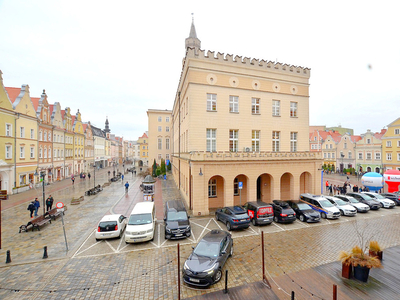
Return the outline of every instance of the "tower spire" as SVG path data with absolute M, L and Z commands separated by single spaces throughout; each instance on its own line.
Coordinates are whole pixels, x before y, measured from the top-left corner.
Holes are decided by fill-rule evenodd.
M 105 127 L 104 132 L 106 133 L 110 133 L 109 123 L 108 118 L 108 116 L 106 116 Z
M 194 15 L 192 12 L 192 21 L 189 37 L 185 39 L 185 48 L 194 48 L 196 51 L 200 49 L 201 47 L 201 42 L 197 37 L 196 31 L 194 23 Z

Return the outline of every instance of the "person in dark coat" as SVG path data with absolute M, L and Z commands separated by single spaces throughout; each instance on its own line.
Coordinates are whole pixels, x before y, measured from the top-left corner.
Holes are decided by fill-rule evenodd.
M 30 212 L 30 217 L 33 218 L 33 214 L 35 210 L 35 207 L 34 202 L 31 202 L 28 206 L 27 210 L 31 211 Z
M 35 198 L 34 202 L 32 203 L 34 203 L 35 211 L 35 217 L 39 216 L 38 215 L 38 210 L 40 207 L 40 201 L 39 203 L 38 198 Z

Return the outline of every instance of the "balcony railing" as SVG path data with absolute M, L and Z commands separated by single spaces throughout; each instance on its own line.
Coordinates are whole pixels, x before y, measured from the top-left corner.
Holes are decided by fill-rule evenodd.
M 241 151 L 237 152 L 223 151 L 210 152 L 200 151 L 192 151 L 188 153 L 181 153 L 180 156 L 183 159 L 195 161 L 235 161 L 239 160 L 243 161 L 254 160 L 303 160 L 318 159 L 322 159 L 321 153 L 317 152 L 303 151 L 305 152 L 247 152 Z M 175 157 L 179 157 L 178 153 L 174 153 L 173 156 Z

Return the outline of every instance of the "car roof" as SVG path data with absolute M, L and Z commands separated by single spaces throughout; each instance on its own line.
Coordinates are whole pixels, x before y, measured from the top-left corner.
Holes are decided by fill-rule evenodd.
M 300 195 L 300 197 L 302 196 L 308 198 L 316 200 L 326 200 L 326 198 L 324 196 L 320 195 L 315 195 L 308 193 L 304 193 Z
M 151 213 L 153 209 L 154 205 L 154 202 L 150 202 L 149 201 L 145 202 L 140 202 L 136 203 L 136 204 L 131 213 L 132 214 L 149 213 Z
M 180 200 L 170 200 L 166 202 L 166 208 L 167 210 L 182 211 L 186 211 L 186 209 L 184 203 Z
M 272 206 L 271 205 L 271 204 L 266 203 L 262 201 L 249 201 L 248 203 L 256 207 Z
M 121 215 L 122 214 L 114 214 L 110 215 L 106 215 L 104 216 L 103 217 L 100 222 L 110 221 L 114 221 L 118 220 Z
M 246 213 L 246 212 L 242 207 L 238 206 L 227 206 L 229 207 L 224 207 L 230 210 L 235 213 Z
M 230 234 L 225 231 L 221 230 L 212 230 L 203 237 L 202 240 L 204 240 L 208 242 L 217 242 L 219 243 L 222 239 L 228 235 Z

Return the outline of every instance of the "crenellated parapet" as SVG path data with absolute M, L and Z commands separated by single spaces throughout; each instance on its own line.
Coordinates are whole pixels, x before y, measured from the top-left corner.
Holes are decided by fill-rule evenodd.
M 194 58 L 198 59 L 205 60 L 217 61 L 221 63 L 232 64 L 239 64 L 250 67 L 255 68 L 263 68 L 275 72 L 285 72 L 294 74 L 298 76 L 310 77 L 310 68 L 308 68 L 286 64 L 284 64 L 277 62 L 261 60 L 255 58 L 243 57 L 238 55 L 234 56 L 230 54 L 226 54 L 222 53 L 208 50 L 209 51 L 202 50 L 200 49 L 196 50 L 193 48 L 187 48 L 186 58 Z

